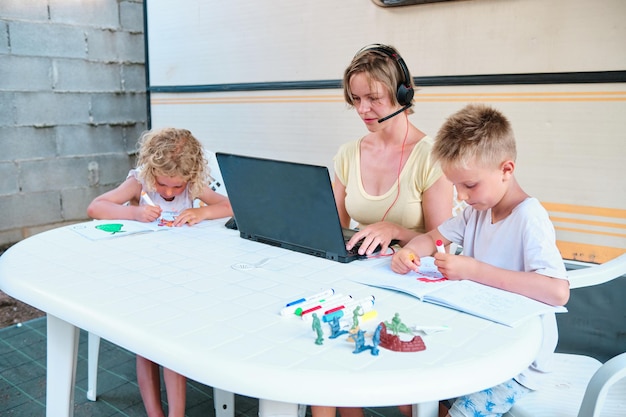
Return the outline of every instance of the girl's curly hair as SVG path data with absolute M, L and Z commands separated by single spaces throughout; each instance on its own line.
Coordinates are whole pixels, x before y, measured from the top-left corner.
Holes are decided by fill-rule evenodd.
M 137 164 L 140 169 L 140 175 L 149 189 L 154 191 L 157 176 L 173 177 L 177 176 L 182 178 L 188 183 L 190 192 L 193 198 L 199 197 L 204 186 L 208 184 L 209 170 L 201 143 L 187 129 L 163 128 L 162 129 L 146 131 L 141 136 L 138 143 L 139 149 Z

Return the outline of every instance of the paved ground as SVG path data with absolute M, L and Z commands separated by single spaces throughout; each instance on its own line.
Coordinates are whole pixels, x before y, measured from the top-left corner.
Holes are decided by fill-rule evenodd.
M 46 318 L 42 317 L 17 325 L 13 325 L 0 330 L 0 416 L 28 417 L 45 415 L 46 359 Z M 81 330 L 76 380 L 74 415 L 78 417 L 137 417 L 146 415 L 140 396 L 136 380 L 135 363 L 135 355 L 105 340 L 101 340 L 98 380 L 98 398 L 94 403 L 86 399 L 87 375 L 87 333 Z M 187 408 L 186 417 L 215 417 L 212 388 L 193 381 L 188 381 Z M 252 398 L 235 395 L 235 417 L 258 417 L 258 401 Z M 402 417 L 396 407 L 365 409 L 365 417 Z M 269 375 L 267 383 L 272 383 Z M 310 417 L 310 408 L 306 416 Z M 166 398 L 163 391 L 162 398 Z

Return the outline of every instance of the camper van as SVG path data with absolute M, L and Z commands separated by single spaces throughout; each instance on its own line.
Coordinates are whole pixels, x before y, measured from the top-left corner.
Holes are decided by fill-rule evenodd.
M 328 166 L 332 176 L 333 157 L 340 144 L 359 138 L 367 132 L 355 111 L 344 103 L 341 86 L 342 73 L 356 52 L 370 43 L 391 44 L 399 50 L 417 86 L 411 122 L 433 137 L 445 118 L 470 102 L 488 103 L 504 112 L 512 123 L 518 144 L 518 179 L 528 193 L 538 198 L 549 212 L 557 232 L 558 245 L 565 260 L 602 263 L 626 252 L 626 43 L 626 3 L 621 0 L 588 1 L 584 0 L 358 0 L 274 1 L 242 0 L 225 2 L 186 0 L 176 2 L 146 1 L 146 44 L 150 122 L 152 127 L 173 126 L 189 128 L 210 150 L 273 158 Z

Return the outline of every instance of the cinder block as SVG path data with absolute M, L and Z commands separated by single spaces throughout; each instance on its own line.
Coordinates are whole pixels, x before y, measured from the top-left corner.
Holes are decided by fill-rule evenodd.
M 29 126 L 25 127 L 9 126 L 5 127 L 0 127 L 0 138 L 3 150 L 0 154 L 0 161 L 11 161 L 40 158 L 52 158 L 56 156 L 57 148 L 55 127 L 50 127 L 38 128 Z
M 26 193 L 14 194 L 0 199 L 0 213 L 2 213 L 3 220 L 0 224 L 0 230 L 10 230 L 25 227 L 55 223 L 62 220 L 61 214 L 60 195 L 59 191 L 49 191 L 38 193 Z
M 145 63 L 145 52 L 144 37 L 142 33 L 118 32 L 117 45 L 120 61 L 127 63 Z
M 9 52 L 9 39 L 7 27 L 7 23 L 3 21 L 0 21 L 0 54 L 8 54 Z M 2 12 L 0 10 L 0 16 L 2 16 Z M 3 56 L 1 59 L 5 59 Z M 1 2 L 0 5 L 2 4 Z
M 135 33 L 144 33 L 144 23 L 143 19 L 144 7 L 143 3 L 124 1 L 120 1 L 119 5 L 120 9 L 120 20 L 122 29 Z
M 87 207 L 94 198 L 114 187 L 98 187 L 97 189 L 91 188 L 81 188 L 62 189 L 61 196 L 62 215 L 65 221 L 80 221 L 88 219 L 87 212 Z
M 9 28 L 11 51 L 13 55 L 21 55 L 49 57 L 87 58 L 85 34 L 83 29 L 66 25 L 62 25 L 38 23 L 22 22 L 15 21 L 9 23 Z
M 97 162 L 99 169 L 99 182 L 95 186 L 110 186 L 114 187 L 122 183 L 127 177 L 129 170 L 133 167 L 131 159 L 128 155 L 120 154 L 114 154 L 104 155 L 102 154 L 90 159 L 90 162 Z
M 55 59 L 52 64 L 53 66 L 53 72 L 54 90 L 61 92 L 118 92 L 122 90 L 121 69 L 119 64 L 110 64 L 73 59 Z
M 131 123 L 139 121 L 145 121 L 147 118 L 147 111 L 145 94 L 141 93 L 130 93 L 122 95 L 106 94 L 92 94 L 92 113 L 93 123 L 97 124 L 114 123 Z
M 9 227 L 12 225 L 8 224 L 0 223 L 0 246 L 8 246 L 18 242 L 24 238 L 21 231 L 23 229 L 19 229 L 1 230 L 5 227 Z
M 74 156 L 90 156 L 98 154 L 120 153 L 126 155 L 124 132 L 123 126 L 95 125 L 70 125 L 68 126 L 59 126 L 56 130 L 59 156 L 63 157 Z
M 15 105 L 15 121 L 18 126 L 53 126 L 59 124 L 78 124 L 90 122 L 90 98 L 89 94 L 73 93 L 37 92 L 34 93 L 26 92 L 15 93 L 14 101 Z
M 145 122 L 139 122 L 131 125 L 126 125 L 124 128 L 124 133 L 126 144 L 126 152 L 130 154 L 132 153 L 136 153 L 138 149 L 138 141 L 142 133 L 147 130 L 147 126 Z
M 123 64 L 121 68 L 122 68 L 122 83 L 124 91 L 137 92 L 146 92 L 146 87 L 145 66 L 142 64 Z
M 5 196 L 10 194 L 19 193 L 18 175 L 18 171 L 17 167 L 14 163 L 10 162 L 0 162 L 0 196 Z M 1 213 L 0 216 L 4 216 Z M 5 197 L 0 198 L 4 199 Z
M 33 193 L 47 191 L 59 191 L 63 189 L 75 187 L 85 187 L 89 186 L 89 176 L 88 163 L 94 158 L 86 157 L 76 157 L 74 158 L 60 158 L 30 161 L 24 161 L 20 163 L 20 180 L 21 188 L 24 193 Z
M 0 3 L 0 16 L 4 19 L 14 19 L 29 20 L 48 21 L 48 0 L 30 0 L 26 1 L 22 0 L 2 0 Z
M 88 58 L 93 61 L 134 63 L 144 63 L 145 59 L 144 48 L 144 39 L 142 34 L 137 34 L 126 32 L 116 32 L 92 29 L 87 31 Z
M 86 31 L 87 47 L 87 55 L 89 60 L 93 61 L 110 62 L 120 62 L 119 58 L 119 54 L 117 50 L 116 33 L 112 31 L 95 29 L 90 29 Z
M 51 77 L 51 58 L 31 57 L 9 55 L 0 57 L 0 72 L 2 79 L 1 89 L 9 91 L 39 91 L 50 90 L 52 86 Z
M 0 126 L 12 126 L 15 122 L 15 114 L 14 93 L 10 92 L 6 92 L 0 91 Z
M 119 18 L 119 14 L 117 0 L 101 0 L 97 1 L 83 0 L 76 1 L 58 0 L 49 0 L 50 17 L 51 21 L 55 22 L 78 25 L 87 25 L 95 27 L 108 28 L 115 29 L 120 27 Z

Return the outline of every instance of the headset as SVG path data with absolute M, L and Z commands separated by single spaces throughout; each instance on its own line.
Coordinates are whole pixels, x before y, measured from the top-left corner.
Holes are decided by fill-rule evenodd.
M 396 88 L 396 97 L 399 104 L 404 107 L 400 112 L 401 112 L 411 107 L 414 94 L 409 71 L 403 59 L 395 50 L 388 46 L 381 44 L 372 44 L 361 49 L 357 54 L 358 55 L 365 51 L 371 50 L 379 52 L 395 60 L 403 75 L 403 78 Z M 393 115 L 380 120 L 385 120 L 396 115 L 394 113 Z

